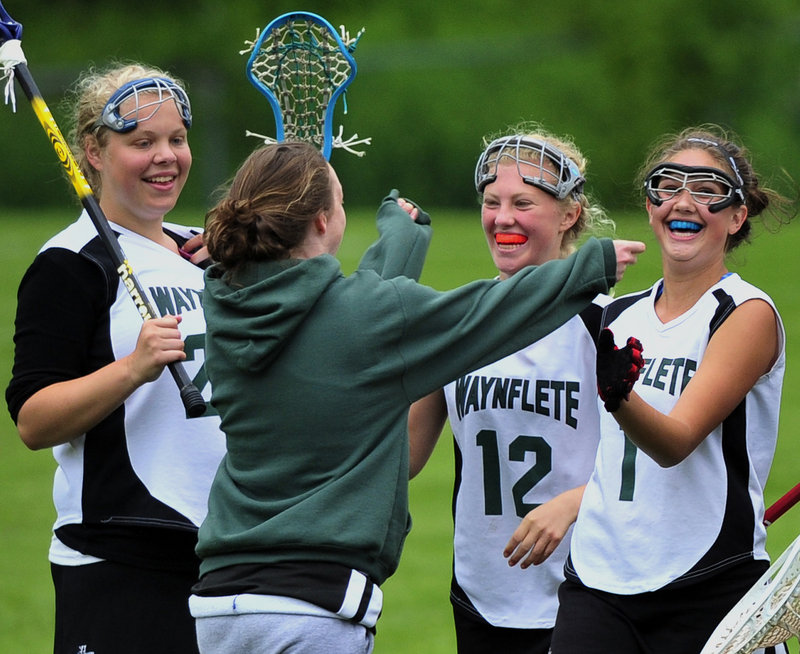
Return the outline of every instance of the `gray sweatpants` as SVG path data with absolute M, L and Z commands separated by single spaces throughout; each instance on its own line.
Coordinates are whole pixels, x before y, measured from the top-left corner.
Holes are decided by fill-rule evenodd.
M 196 629 L 200 654 L 372 654 L 375 637 L 365 626 L 340 619 L 306 615 L 271 613 L 245 614 L 196 618 Z

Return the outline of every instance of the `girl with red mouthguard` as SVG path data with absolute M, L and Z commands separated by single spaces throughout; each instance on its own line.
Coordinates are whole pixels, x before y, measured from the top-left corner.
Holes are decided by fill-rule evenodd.
M 539 341 L 466 375 L 411 406 L 409 422 L 411 476 L 415 475 L 429 458 L 448 415 L 455 439 L 456 461 L 454 564 L 451 594 L 459 653 L 547 654 L 557 608 L 557 589 L 562 579 L 571 526 L 575 519 L 585 483 L 589 479 L 599 438 L 599 415 L 595 377 L 596 340 L 605 296 L 598 296 L 593 304 Z M 510 135 L 491 140 L 479 158 L 475 173 L 475 188 L 481 195 L 481 219 L 489 250 L 501 280 L 507 280 L 525 268 L 568 256 L 583 232 L 613 225 L 599 206 L 592 204 L 584 192 L 585 158 L 570 140 L 553 136 L 537 126 L 523 126 Z M 627 242 L 637 254 L 645 244 Z

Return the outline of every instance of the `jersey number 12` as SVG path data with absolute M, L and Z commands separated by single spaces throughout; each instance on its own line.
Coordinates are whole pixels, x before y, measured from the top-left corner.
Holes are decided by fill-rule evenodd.
M 524 463 L 527 453 L 535 453 L 535 464 L 527 470 L 511 488 L 517 517 L 521 518 L 540 504 L 536 503 L 525 503 L 524 496 L 552 470 L 552 448 L 541 436 L 518 435 L 508 446 L 508 460 Z M 502 500 L 500 455 L 497 434 L 495 430 L 481 430 L 476 437 L 476 443 L 482 450 L 485 511 L 485 515 L 502 515 Z

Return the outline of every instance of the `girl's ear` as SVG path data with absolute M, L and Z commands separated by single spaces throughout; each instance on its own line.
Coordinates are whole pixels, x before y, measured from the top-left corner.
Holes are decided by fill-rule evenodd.
M 84 147 L 88 162 L 98 171 L 102 169 L 102 165 L 101 148 L 95 135 L 88 135 L 86 138 Z
M 573 227 L 580 217 L 583 207 L 579 202 L 574 202 L 570 208 L 564 214 L 560 227 L 561 233 L 566 232 Z
M 313 221 L 313 226 L 318 235 L 324 235 L 327 231 L 327 215 L 321 211 Z
M 730 235 L 737 233 L 741 228 L 747 218 L 748 212 L 746 205 L 741 205 L 736 211 L 733 216 L 728 230 Z

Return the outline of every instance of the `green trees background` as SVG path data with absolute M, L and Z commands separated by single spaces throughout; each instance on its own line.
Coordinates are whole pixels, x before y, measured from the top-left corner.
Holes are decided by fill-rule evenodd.
M 29 66 L 64 133 L 68 114 L 61 105 L 64 93 L 82 69 L 114 59 L 143 61 L 165 67 L 187 82 L 196 120 L 190 136 L 196 163 L 181 205 L 203 211 L 211 202 L 211 194 L 260 141 L 245 136 L 245 129 L 272 135 L 275 129 L 268 104 L 244 77 L 243 41 L 284 11 L 303 9 L 321 14 L 336 26 L 343 23 L 352 33 L 367 28 L 355 53 L 360 70 L 347 95 L 349 114 L 336 113 L 346 136 L 354 133 L 374 139 L 363 159 L 335 150 L 331 158 L 344 184 L 348 206 L 373 206 L 393 186 L 425 206 L 467 207 L 475 202 L 470 176 L 484 136 L 525 119 L 539 121 L 553 132 L 571 134 L 590 159 L 589 189 L 609 209 L 631 207 L 638 201 L 632 180 L 649 144 L 660 134 L 700 122 L 718 122 L 738 133 L 753 152 L 758 168 L 770 178 L 785 168 L 795 180 L 800 177 L 800 7 L 796 0 L 569 0 L 524 3 L 513 0 L 467 0 L 451 3 L 431 3 L 426 0 L 310 0 L 304 3 L 285 0 L 184 0 L 111 3 L 94 0 L 3 0 L 8 12 L 24 26 L 23 43 Z M 75 204 L 44 134 L 17 86 L 17 112 L 0 106 L 0 207 Z

